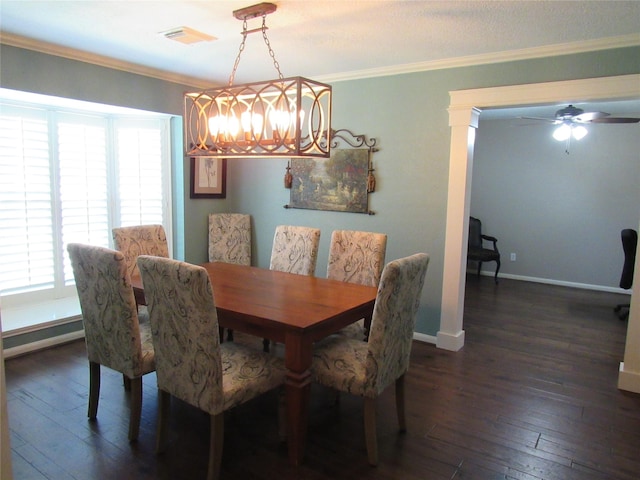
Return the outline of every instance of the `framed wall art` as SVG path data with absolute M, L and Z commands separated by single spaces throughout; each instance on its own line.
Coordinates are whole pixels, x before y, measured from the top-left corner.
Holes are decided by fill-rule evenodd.
M 315 158 L 304 159 L 298 158 L 292 159 L 285 175 L 285 187 L 290 189 L 290 203 L 284 208 L 295 208 L 373 214 L 368 208 L 368 195 L 375 190 L 375 179 L 373 172 L 371 154 L 376 151 L 376 139 L 367 139 L 365 135 L 355 135 L 347 129 L 331 131 L 331 155 L 329 159 Z
M 211 157 L 191 157 L 190 198 L 226 198 L 226 159 L 215 158 Z

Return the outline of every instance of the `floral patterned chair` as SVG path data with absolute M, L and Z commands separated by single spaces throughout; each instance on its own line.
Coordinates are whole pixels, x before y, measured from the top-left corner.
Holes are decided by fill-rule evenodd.
M 376 465 L 378 461 L 376 423 L 376 398 L 391 384 L 395 382 L 397 415 L 401 431 L 406 429 L 404 406 L 404 376 L 408 369 L 416 317 L 429 259 L 428 254 L 420 253 L 387 263 L 382 273 L 373 313 L 370 336 L 368 342 L 335 335 L 316 345 L 313 355 L 312 373 L 315 382 L 337 390 L 364 397 L 364 427 L 369 464 Z
M 385 259 L 387 238 L 387 234 L 356 231 L 343 231 L 332 231 L 327 270 L 327 278 L 369 286 L 378 286 Z M 356 339 L 366 340 L 369 328 L 363 319 L 344 328 L 340 333 Z
M 246 214 L 225 213 L 209 214 L 209 233 L 208 256 L 210 262 L 221 262 L 245 265 L 251 265 L 251 228 L 250 215 Z
M 150 324 L 145 319 L 139 318 L 125 258 L 121 252 L 101 247 L 73 243 L 68 245 L 68 249 L 80 303 L 85 334 L 85 338 L 90 370 L 90 383 L 88 417 L 94 421 L 97 415 L 100 387 L 100 369 L 101 365 L 122 373 L 125 380 L 125 386 L 131 390 L 130 417 L 128 439 L 133 442 L 138 438 L 142 403 L 142 376 L 155 370 L 155 358 L 151 337 Z
M 284 383 L 285 371 L 281 358 L 232 342 L 220 343 L 218 322 L 213 293 L 208 274 L 204 268 L 175 260 L 148 256 L 139 256 L 138 263 L 145 288 L 156 354 L 159 411 L 156 451 L 161 452 L 165 449 L 170 399 L 172 395 L 210 414 L 211 427 L 208 474 L 207 479 L 218 479 L 220 470 L 223 441 L 224 412 Z
M 285 226 L 281 225 L 276 227 L 273 243 L 269 269 L 273 270 L 311 276 L 315 274 L 320 235 L 320 229 L 297 226 Z
M 151 255 L 163 257 L 169 257 L 168 246 L 165 231 L 162 225 L 137 225 L 139 226 L 121 227 L 113 228 L 112 232 L 115 248 L 124 253 L 128 268 L 128 272 L 131 277 L 140 275 L 136 262 L 138 255 Z

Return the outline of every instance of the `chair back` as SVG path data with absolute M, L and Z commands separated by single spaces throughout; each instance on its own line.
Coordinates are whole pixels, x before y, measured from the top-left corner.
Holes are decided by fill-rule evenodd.
M 211 284 L 206 270 L 202 267 L 171 259 L 142 255 L 137 260 L 144 286 L 148 307 L 156 358 L 156 371 L 158 388 L 212 415 L 223 412 L 222 371 L 217 314 Z
M 113 228 L 112 232 L 115 248 L 120 251 L 125 255 L 129 276 L 136 276 L 140 275 L 136 262 L 138 255 L 150 255 L 164 257 L 169 257 L 168 246 L 165 231 L 162 225 L 137 225 L 139 226 L 121 227 Z
M 368 351 L 366 365 L 364 396 L 371 397 L 377 396 L 388 386 L 405 373 L 408 369 L 418 307 L 429 261 L 429 254 L 419 253 L 390 262 L 384 267 L 379 285 L 372 318 L 371 329 L 368 342 Z
M 620 288 L 629 289 L 632 287 L 636 254 L 638 236 L 637 235 L 637 231 L 632 229 L 623 229 L 621 232 L 621 237 L 624 255 L 624 262 L 620 282 Z
M 320 230 L 315 228 L 296 226 L 281 226 L 276 227 L 273 243 L 269 269 L 273 270 L 312 276 L 314 275 L 316 266 L 320 235 Z
M 332 232 L 327 269 L 327 278 L 370 286 L 377 286 L 384 266 L 386 251 L 387 235 L 369 232 L 337 230 Z
M 468 248 L 468 250 L 477 250 L 483 248 L 482 233 L 482 226 L 480 220 L 474 217 L 470 217 L 469 222 Z
M 121 252 L 103 247 L 72 243 L 67 248 L 70 258 L 81 308 L 88 357 L 89 361 L 97 363 L 125 374 L 130 378 L 143 374 L 143 363 L 140 332 L 136 304 L 124 256 Z
M 209 233 L 208 256 L 210 262 L 221 262 L 238 264 L 243 265 L 251 265 L 251 226 L 250 215 L 246 214 L 224 213 L 209 215 Z

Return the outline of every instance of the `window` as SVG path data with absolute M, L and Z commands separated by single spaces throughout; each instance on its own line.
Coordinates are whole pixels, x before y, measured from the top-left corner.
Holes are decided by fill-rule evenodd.
M 25 303 L 58 299 L 76 295 L 73 276 L 66 248 L 69 243 L 76 242 L 112 247 L 111 227 L 151 223 L 163 224 L 170 238 L 171 227 L 170 168 L 170 116 L 118 109 L 113 112 L 103 106 L 64 107 L 48 97 L 38 103 L 4 98 L 8 91 L 0 89 L 0 291 L 3 307 L 19 306 Z

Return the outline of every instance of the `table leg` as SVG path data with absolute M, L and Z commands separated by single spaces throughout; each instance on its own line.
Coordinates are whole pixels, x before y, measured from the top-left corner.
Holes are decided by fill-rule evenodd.
M 310 397 L 311 377 L 310 371 L 312 356 L 312 342 L 306 342 L 301 336 L 291 335 L 286 337 L 285 344 L 285 364 L 287 371 L 285 384 L 286 396 L 288 447 L 290 463 L 297 466 L 302 463 L 305 451 Z

